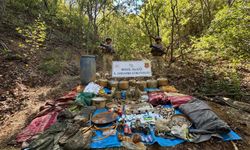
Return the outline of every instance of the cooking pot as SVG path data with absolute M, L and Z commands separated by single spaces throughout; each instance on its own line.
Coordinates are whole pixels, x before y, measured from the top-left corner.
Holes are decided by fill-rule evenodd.
M 144 91 L 145 88 L 147 88 L 147 82 L 145 81 L 137 81 L 136 83 L 138 87 L 141 91 Z
M 157 88 L 158 87 L 158 83 L 157 80 L 147 80 L 147 87 L 150 88 Z
M 111 88 L 117 88 L 118 86 L 118 81 L 112 80 L 110 81 L 108 81 L 108 87 Z
M 105 108 L 106 103 L 107 99 L 104 97 L 95 97 L 93 98 L 92 99 L 92 104 L 94 107 L 95 105 L 97 109 L 104 108 Z
M 123 90 L 127 90 L 129 87 L 129 82 L 127 81 L 120 81 L 119 84 L 119 89 Z
M 167 86 L 168 84 L 168 80 L 165 78 L 158 78 L 157 81 L 158 81 L 158 85 L 159 87 L 162 86 Z
M 129 86 L 134 86 L 132 87 L 136 86 L 136 80 L 129 80 Z
M 106 79 L 99 79 L 98 82 L 99 85 L 103 87 L 107 87 L 108 85 L 108 80 Z

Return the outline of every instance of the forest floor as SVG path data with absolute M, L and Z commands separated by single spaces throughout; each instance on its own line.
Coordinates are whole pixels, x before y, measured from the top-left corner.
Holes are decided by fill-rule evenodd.
M 181 144 L 171 148 L 161 147 L 157 145 L 149 146 L 149 149 L 157 149 L 184 150 L 197 150 L 201 149 L 208 150 L 248 150 L 250 146 L 250 114 L 230 107 L 221 105 L 213 102 L 206 102 L 211 106 L 215 113 L 230 125 L 230 127 L 242 137 L 242 140 L 238 141 L 223 142 L 215 139 L 207 142 L 196 144 L 191 143 L 187 143 Z M 2 150 L 15 150 L 20 149 L 20 145 L 15 145 L 14 143 L 15 135 L 31 121 L 35 114 L 39 111 L 39 107 L 43 105 L 44 101 L 40 99 L 51 92 L 57 91 L 59 87 L 54 88 L 45 86 L 44 87 L 34 88 L 29 88 L 25 89 L 22 93 L 26 98 L 23 103 L 24 103 L 25 107 L 14 113 L 4 120 L 0 127 L 1 132 L 0 135 L 0 143 L 1 141 L 0 148 Z
M 20 149 L 20 145 L 15 145 L 14 139 L 17 133 L 21 131 L 33 118 L 35 114 L 39 111 L 40 106 L 42 106 L 46 99 L 52 99 L 57 97 L 68 91 L 77 85 L 80 81 L 78 76 L 66 76 L 58 78 L 57 81 L 52 84 L 47 83 L 47 87 L 43 85 L 39 86 L 31 86 L 33 82 L 28 84 L 26 80 L 33 80 L 27 75 L 22 75 L 22 73 L 26 73 L 30 69 L 25 70 L 21 69 L 22 67 L 19 61 L 5 61 L 1 64 L 1 68 L 4 72 L 1 76 L 2 85 L 0 86 L 9 85 L 1 88 L 1 98 L 0 109 L 1 113 L 0 128 L 0 150 L 15 150 Z M 187 143 L 182 144 L 169 148 L 161 147 L 157 145 L 149 146 L 148 149 L 156 149 L 187 150 L 196 150 L 200 149 L 209 150 L 213 149 L 216 150 L 220 149 L 223 150 L 248 150 L 250 146 L 250 114 L 230 107 L 212 102 L 207 102 L 218 115 L 220 117 L 229 124 L 231 128 L 241 136 L 242 140 L 238 141 L 222 142 L 215 139 L 207 142 L 197 144 Z M 178 70 L 175 65 L 174 69 L 176 72 L 170 71 L 167 76 L 170 80 L 170 84 L 176 86 L 181 92 L 191 94 L 194 89 L 191 89 L 195 86 L 195 82 L 188 78 L 197 73 L 193 69 L 192 74 L 180 74 L 180 72 L 185 73 L 185 71 Z M 196 78 L 200 78 L 197 75 Z
M 14 141 L 16 134 L 22 130 L 33 118 L 35 114 L 39 111 L 40 106 L 44 105 L 45 100 L 56 98 L 67 92 L 80 83 L 79 76 L 74 75 L 79 73 L 79 69 L 74 69 L 62 74 L 56 75 L 48 77 L 36 70 L 39 62 L 33 62 L 23 57 L 22 56 L 23 51 L 17 48 L 18 44 L 19 38 L 12 35 L 10 36 L 7 30 L 0 38 L 8 47 L 11 51 L 7 53 L 0 53 L 0 71 L 1 69 L 0 78 L 0 132 L 0 150 L 15 150 L 20 149 L 20 145 L 15 145 Z M 157 145 L 150 146 L 149 149 L 194 150 L 201 150 L 199 149 L 208 150 L 250 150 L 250 114 L 230 107 L 212 102 L 207 102 L 212 108 L 223 120 L 229 124 L 231 128 L 241 136 L 243 140 L 231 142 L 223 142 L 215 140 L 216 139 L 210 141 L 198 144 L 188 143 L 181 144 L 170 148 L 161 147 Z M 192 95 L 198 93 L 199 84 L 205 80 L 204 75 L 201 73 L 203 68 L 202 68 L 200 63 L 185 64 L 176 62 L 175 64 L 165 70 L 165 77 L 169 78 L 170 85 L 174 85 L 180 92 Z M 247 89 L 249 89 L 250 77 L 249 71 L 244 71 L 246 75 L 244 79 L 248 85 Z M 73 49 L 76 48 L 63 45 L 56 45 L 62 49 Z M 75 57 L 72 57 L 72 60 L 79 61 L 79 59 L 73 59 L 79 57 L 79 53 L 75 53 Z M 250 102 L 246 99 L 248 103 Z

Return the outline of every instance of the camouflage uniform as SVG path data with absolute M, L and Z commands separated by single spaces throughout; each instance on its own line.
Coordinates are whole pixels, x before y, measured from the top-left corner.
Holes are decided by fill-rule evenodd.
M 164 67 L 164 61 L 163 56 L 155 55 L 152 54 L 152 67 L 153 75 L 157 75 L 155 74 L 161 75 L 163 71 Z M 165 50 L 165 49 L 163 45 L 164 44 L 154 44 L 153 46 L 160 48 L 161 50 Z
M 105 47 L 101 48 L 103 49 L 103 73 L 110 73 L 112 68 L 112 64 L 113 56 L 114 51 L 112 45 L 110 44 L 106 44 L 106 49 Z M 109 52 L 106 50 L 108 49 L 112 50 Z

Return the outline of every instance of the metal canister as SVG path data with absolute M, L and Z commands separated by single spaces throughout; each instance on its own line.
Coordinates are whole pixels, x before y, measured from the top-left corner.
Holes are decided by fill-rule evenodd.
M 117 88 L 118 86 L 118 81 L 113 80 L 109 80 L 111 81 L 108 81 L 108 87 L 111 88 Z
M 95 97 L 93 98 L 92 99 L 92 103 L 94 107 L 95 105 L 97 109 L 104 108 L 105 108 L 106 102 L 107 99 L 104 97 Z
M 108 87 L 108 80 L 106 79 L 99 79 L 98 82 L 99 85 L 103 87 Z
M 144 91 L 145 88 L 147 88 L 147 82 L 145 81 L 137 81 L 136 83 L 138 87 L 141 91 Z
M 82 84 L 85 85 L 90 82 L 96 80 L 96 57 L 93 55 L 83 55 L 85 56 L 81 56 L 80 63 L 80 79 Z
M 157 88 L 158 87 L 158 83 L 157 80 L 147 80 L 147 87 L 150 88 Z
M 129 87 L 129 82 L 127 81 L 120 81 L 118 87 L 119 85 L 119 89 L 122 90 L 127 90 Z
M 129 130 L 129 128 L 127 124 L 125 124 L 124 131 L 125 134 L 128 134 Z
M 159 78 L 157 79 L 159 87 L 163 86 L 167 86 L 168 84 L 168 82 L 167 78 Z
M 129 80 L 129 86 L 134 86 L 132 87 L 136 86 L 136 80 Z
M 125 100 L 126 98 L 126 91 L 121 91 L 121 99 Z

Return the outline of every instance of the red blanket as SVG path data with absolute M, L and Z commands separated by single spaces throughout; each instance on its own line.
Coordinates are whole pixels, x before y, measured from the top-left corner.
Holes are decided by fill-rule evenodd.
M 43 116 L 35 118 L 28 126 L 17 135 L 17 142 L 24 142 L 30 139 L 36 135 L 40 133 L 41 133 L 47 129 L 57 121 L 57 118 L 58 112 L 54 111 Z

